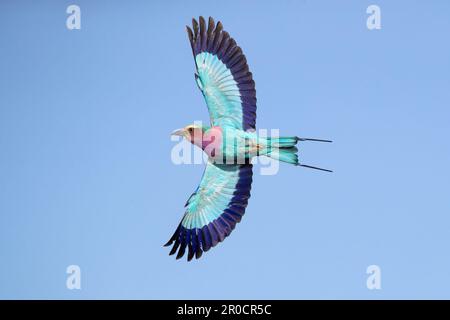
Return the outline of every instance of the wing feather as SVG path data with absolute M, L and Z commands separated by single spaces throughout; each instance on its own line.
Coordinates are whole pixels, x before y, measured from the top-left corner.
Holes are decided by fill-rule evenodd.
M 177 229 L 165 246 L 173 245 L 170 252 L 171 255 L 177 253 L 176 258 L 179 259 L 184 255 L 187 248 L 188 254 L 187 258 L 189 262 L 195 256 L 197 259 L 201 257 L 203 251 L 207 251 L 221 242 L 226 238 L 240 221 L 245 212 L 250 195 L 252 180 L 252 164 L 234 165 L 221 165 L 208 162 L 200 184 L 196 191 L 191 195 L 187 202 L 186 211 Z
M 192 28 L 186 27 L 197 70 L 198 77 L 202 85 L 199 85 L 208 107 L 212 125 L 217 126 L 230 126 L 244 130 L 254 130 L 256 123 L 256 92 L 252 74 L 249 70 L 246 57 L 234 39 L 224 30 L 220 21 L 214 24 L 214 19 L 210 17 L 207 23 L 204 18 L 200 17 L 198 22 L 193 18 L 192 23 Z

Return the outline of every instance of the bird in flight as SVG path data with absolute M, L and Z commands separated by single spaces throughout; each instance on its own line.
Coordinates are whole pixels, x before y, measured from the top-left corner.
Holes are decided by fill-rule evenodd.
M 196 190 L 187 200 L 185 213 L 175 232 L 165 246 L 172 246 L 170 255 L 177 253 L 176 259 L 183 257 L 187 249 L 187 261 L 192 260 L 194 256 L 198 259 L 205 252 L 224 240 L 241 220 L 247 206 L 252 182 L 252 158 L 263 155 L 290 164 L 326 171 L 331 171 L 299 163 L 296 144 L 300 141 L 309 141 L 332 142 L 328 140 L 301 138 L 296 136 L 278 137 L 262 137 L 257 135 L 255 127 L 256 113 L 256 98 L 255 83 L 242 50 L 224 29 L 220 21 L 216 24 L 210 16 L 207 24 L 204 18 L 200 17 L 198 22 L 192 19 L 192 29 L 187 25 L 187 30 L 196 67 L 195 80 L 206 102 L 210 117 L 211 126 L 192 124 L 175 131 L 171 134 L 181 136 L 204 151 L 208 156 L 208 161 L 200 183 Z

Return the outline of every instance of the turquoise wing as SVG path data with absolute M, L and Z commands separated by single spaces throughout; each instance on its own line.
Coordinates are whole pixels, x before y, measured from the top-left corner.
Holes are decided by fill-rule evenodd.
M 234 165 L 218 165 L 208 161 L 201 181 L 196 191 L 191 195 L 186 204 L 186 211 L 178 227 L 166 246 L 173 245 L 169 255 L 175 254 L 178 251 L 176 258 L 178 259 L 182 257 L 188 248 L 188 261 L 192 260 L 193 257 L 200 258 L 203 252 L 208 250 L 224 240 L 232 231 L 243 216 L 250 197 L 250 193 L 252 180 L 252 164 Z
M 207 27 L 203 17 L 199 17 L 199 22 L 193 19 L 193 29 L 187 27 L 188 33 L 197 70 L 196 80 L 208 107 L 212 126 L 229 126 L 246 131 L 255 129 L 256 121 L 256 96 L 255 83 L 242 50 L 223 28 L 220 21 L 216 25 L 210 16 Z

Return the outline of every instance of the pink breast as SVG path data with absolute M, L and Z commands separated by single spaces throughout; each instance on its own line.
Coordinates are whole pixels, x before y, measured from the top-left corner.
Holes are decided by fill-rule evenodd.
M 221 150 L 222 142 L 222 129 L 219 127 L 213 127 L 203 134 L 202 148 L 208 155 L 208 156 L 213 158 L 214 157 L 219 155 Z

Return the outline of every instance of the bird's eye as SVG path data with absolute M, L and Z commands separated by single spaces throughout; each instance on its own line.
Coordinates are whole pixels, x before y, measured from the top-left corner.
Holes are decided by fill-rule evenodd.
M 193 128 L 191 127 L 187 129 L 189 130 L 187 131 L 192 132 L 193 130 Z

